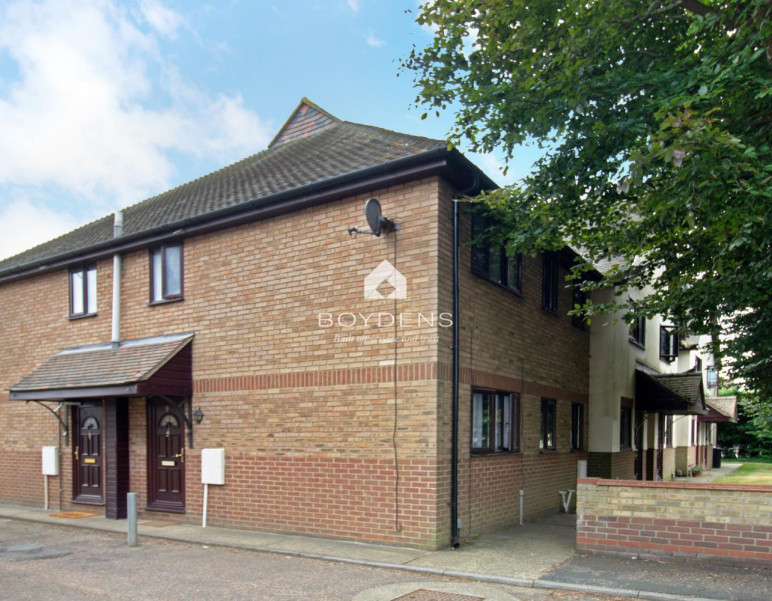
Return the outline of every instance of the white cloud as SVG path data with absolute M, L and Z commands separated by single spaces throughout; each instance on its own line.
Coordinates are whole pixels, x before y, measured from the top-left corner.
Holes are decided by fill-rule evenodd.
M 14 255 L 24 250 L 61 235 L 73 229 L 79 225 L 76 219 L 64 212 L 60 212 L 27 199 L 19 199 L 0 207 L 0 222 L 2 226 L 2 236 L 0 236 L 0 259 Z
M 384 46 L 386 42 L 376 37 L 373 32 L 370 32 L 366 39 L 368 45 L 372 47 L 378 48 Z
M 178 13 L 165 7 L 159 2 L 155 0 L 140 0 L 140 10 L 143 18 L 157 31 L 161 34 L 174 39 L 177 35 L 177 30 L 185 23 L 185 19 Z
M 355 13 L 359 11 L 359 4 L 358 0 L 347 0 L 348 5 L 351 10 Z
M 171 152 L 228 161 L 259 150 L 269 142 L 271 134 L 257 115 L 248 109 L 239 95 L 209 95 L 184 80 L 160 53 L 158 33 L 168 36 L 177 32 L 184 20 L 155 0 L 141 2 L 141 19 L 136 12 L 120 8 L 111 0 L 22 0 L 0 9 L 0 50 L 16 63 L 19 78 L 4 85 L 0 103 L 0 185 L 40 189 L 47 186 L 58 187 L 107 211 L 118 205 L 131 204 L 169 187 L 174 171 Z

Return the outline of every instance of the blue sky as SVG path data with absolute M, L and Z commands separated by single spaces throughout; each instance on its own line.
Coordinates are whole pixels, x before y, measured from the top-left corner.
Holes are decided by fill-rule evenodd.
M 412 46 L 428 45 L 432 32 L 414 23 L 419 0 L 272 0 L 200 2 L 189 0 L 0 0 L 0 258 L 7 257 L 108 213 L 205 174 L 263 149 L 304 96 L 341 119 L 442 139 L 450 129 L 451 115 L 420 120 L 421 110 L 410 106 L 416 96 L 411 75 L 399 73 L 399 59 L 407 56 Z M 527 172 L 534 159 L 533 151 L 524 151 L 521 159 L 512 163 L 506 179 L 497 169 L 500 164 L 496 156 L 471 156 L 497 183 L 507 183 Z

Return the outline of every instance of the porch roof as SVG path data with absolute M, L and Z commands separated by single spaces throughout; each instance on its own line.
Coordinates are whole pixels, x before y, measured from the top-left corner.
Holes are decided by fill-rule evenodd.
M 192 359 L 190 342 L 194 339 L 192 333 L 170 335 L 123 341 L 116 344 L 108 343 L 77 347 L 62 350 L 51 357 L 42 365 L 24 377 L 9 390 L 9 400 L 59 400 L 112 397 L 132 397 L 154 395 L 189 397 L 192 393 Z
M 697 373 L 667 374 L 649 374 L 637 369 L 635 378 L 636 394 L 636 407 L 645 411 L 675 415 L 707 415 L 707 411 L 701 374 Z
M 706 403 L 708 412 L 706 416 L 701 416 L 698 420 L 708 422 L 726 422 L 737 423 L 738 419 L 737 399 L 734 395 L 729 397 L 715 397 L 706 399 Z

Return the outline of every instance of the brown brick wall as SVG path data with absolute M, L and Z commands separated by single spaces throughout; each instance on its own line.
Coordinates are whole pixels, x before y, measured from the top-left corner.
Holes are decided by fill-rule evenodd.
M 185 300 L 156 306 L 148 305 L 149 261 L 146 250 L 123 256 L 121 337 L 126 339 L 193 331 L 193 406 L 205 412 L 204 422 L 194 427 L 195 447 L 186 460 L 186 514 L 175 519 L 201 520 L 200 448 L 226 448 L 226 485 L 210 488 L 209 522 L 215 524 L 377 540 L 429 547 L 447 545 L 449 530 L 451 385 L 451 330 L 423 323 L 416 328 L 417 315 L 452 311 L 450 187 L 434 177 L 266 220 L 184 240 Z M 560 295 L 560 317 L 541 310 L 541 260 L 525 259 L 521 297 L 470 274 L 469 248 L 462 248 L 462 278 L 460 428 L 460 515 L 470 529 L 515 523 L 519 489 L 526 490 L 526 518 L 560 509 L 560 489 L 574 488 L 577 459 L 587 456 L 569 450 L 570 402 L 587 402 L 588 333 L 570 326 L 568 293 Z M 0 309 L 13 327 L 0 328 L 0 390 L 5 390 L 62 348 L 110 340 L 111 260 L 98 263 L 98 315 L 69 321 L 67 270 L 0 285 Z M 56 421 L 43 407 L 0 399 L 0 500 L 32 504 L 41 501 L 40 445 L 57 443 Z M 522 394 L 522 453 L 485 458 L 469 457 L 471 386 L 492 386 Z M 395 236 L 349 238 L 347 227 L 363 224 L 362 204 L 368 196 L 378 196 L 385 215 L 402 226 L 396 237 L 396 266 L 408 279 L 406 300 L 364 300 L 362 279 L 385 258 L 394 261 Z M 147 503 L 146 407 L 144 399 L 131 399 L 129 417 L 130 489 L 138 493 L 140 509 Z M 374 325 L 319 327 L 318 313 L 375 315 L 395 312 L 415 316 L 398 328 L 396 406 L 392 376 L 396 344 L 378 339 L 394 335 L 394 328 Z M 557 453 L 538 452 L 539 401 L 544 396 L 557 399 L 559 421 Z M 72 506 L 72 447 L 62 447 L 62 508 Z M 345 336 L 372 336 L 372 342 L 352 341 Z M 469 221 L 464 218 L 464 239 L 469 237 Z
M 581 479 L 579 483 L 577 510 L 577 548 L 581 550 L 608 553 L 631 553 L 717 559 L 728 561 L 772 563 L 772 488 L 763 486 L 620 481 L 589 479 Z
M 541 308 L 542 257 L 523 257 L 522 294 L 518 295 L 471 273 L 471 251 L 467 244 L 471 236 L 471 220 L 463 213 L 460 230 L 462 246 L 460 272 L 461 292 L 460 339 L 461 381 L 459 401 L 460 417 L 459 516 L 462 520 L 462 534 L 516 524 L 519 517 L 519 490 L 524 490 L 524 517 L 529 521 L 547 513 L 557 513 L 561 507 L 559 490 L 575 489 L 577 461 L 588 457 L 586 452 L 570 452 L 571 402 L 587 403 L 589 386 L 589 332 L 572 326 L 567 311 L 572 307 L 569 291 L 560 290 L 558 316 Z M 521 453 L 484 456 L 471 456 L 471 398 L 473 386 L 521 393 Z M 452 311 L 452 228 L 440 229 L 440 310 Z M 539 449 L 541 397 L 556 398 L 558 410 L 557 452 L 543 453 Z M 450 457 L 450 428 L 451 386 L 440 387 L 441 428 L 439 434 L 446 457 Z M 450 370 L 452 363 L 452 331 L 441 330 L 438 360 Z M 443 185 L 440 223 L 452 224 L 452 189 Z M 587 445 L 588 410 L 585 405 L 585 449 Z M 561 277 L 567 273 L 561 268 Z

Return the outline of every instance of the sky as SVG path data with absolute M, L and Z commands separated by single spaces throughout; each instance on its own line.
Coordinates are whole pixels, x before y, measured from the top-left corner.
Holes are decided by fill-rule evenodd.
M 304 96 L 340 119 L 445 140 L 453 121 L 450 113 L 421 120 L 423 109 L 413 106 L 416 94 L 411 73 L 400 73 L 399 63 L 415 45 L 420 48 L 430 44 L 432 31 L 415 23 L 419 0 L 216 0 L 0 0 L 0 258 L 8 257 L 103 216 L 263 150 Z M 508 184 L 527 173 L 536 157 L 533 151 L 524 150 L 504 177 L 498 156 L 466 154 L 499 184 Z

